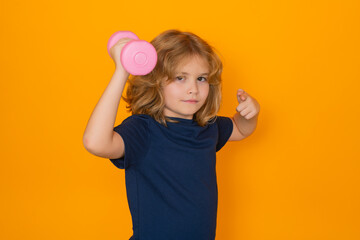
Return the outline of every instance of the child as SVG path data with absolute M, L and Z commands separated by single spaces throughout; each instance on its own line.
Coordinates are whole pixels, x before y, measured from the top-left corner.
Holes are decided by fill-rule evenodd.
M 133 225 L 133 234 L 130 240 L 215 240 L 218 196 L 216 173 L 216 153 L 229 141 L 240 140 L 250 135 L 254 130 L 259 106 L 257 102 L 242 90 L 238 92 L 238 113 L 233 118 L 217 116 L 221 100 L 221 83 L 222 63 L 212 48 L 204 40 L 192 33 L 175 30 L 169 30 L 162 33 L 151 42 L 158 54 L 158 62 L 153 71 L 144 76 L 133 76 L 128 79 L 129 75 L 121 65 L 119 56 L 122 48 L 130 39 L 121 39 L 110 51 L 116 66 L 114 75 L 91 116 L 84 134 L 84 144 L 87 150 L 93 154 L 110 160 L 117 167 L 125 170 L 127 197 Z M 120 98 L 127 80 L 128 84 L 125 101 L 132 114 L 119 125 L 113 128 Z M 239 123 L 243 126 L 240 132 Z

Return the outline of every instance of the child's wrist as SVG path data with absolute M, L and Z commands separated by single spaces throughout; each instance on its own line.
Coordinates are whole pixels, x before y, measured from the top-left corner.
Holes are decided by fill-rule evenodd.
M 129 73 L 121 66 L 116 66 L 115 68 L 115 72 L 117 72 L 125 76 L 127 75 L 128 77 Z

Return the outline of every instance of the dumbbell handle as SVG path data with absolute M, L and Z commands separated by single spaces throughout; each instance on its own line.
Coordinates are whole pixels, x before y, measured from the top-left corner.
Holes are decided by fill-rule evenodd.
M 149 43 L 147 41 L 141 40 L 133 33 L 129 31 L 118 31 L 113 34 L 108 40 L 107 49 L 110 56 L 110 48 L 117 43 L 120 39 L 125 38 L 130 38 L 135 40 L 126 43 L 123 48 L 120 55 L 120 59 L 122 64 L 126 71 L 133 75 L 145 75 L 151 72 L 154 68 L 156 64 L 157 60 L 157 54 L 155 48 Z
M 133 32 L 127 31 L 118 31 L 111 35 L 111 36 L 108 41 L 107 46 L 108 53 L 111 58 L 110 49 L 110 48 L 116 44 L 120 39 L 125 38 L 130 38 L 135 40 L 139 40 L 139 38 Z

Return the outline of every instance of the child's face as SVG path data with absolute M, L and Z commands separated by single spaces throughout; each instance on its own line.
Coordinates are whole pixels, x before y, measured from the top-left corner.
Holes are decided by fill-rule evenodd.
M 192 119 L 194 114 L 202 107 L 206 100 L 209 92 L 209 86 L 208 79 L 209 67 L 207 62 L 200 57 L 190 57 L 192 58 L 185 59 L 176 70 L 175 79 L 164 87 L 163 90 L 165 101 L 164 116 L 183 118 L 188 119 Z M 186 102 L 186 100 L 197 100 L 197 102 Z

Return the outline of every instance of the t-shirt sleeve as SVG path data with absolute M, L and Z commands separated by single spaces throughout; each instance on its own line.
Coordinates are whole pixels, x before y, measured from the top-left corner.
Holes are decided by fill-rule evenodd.
M 216 147 L 216 152 L 220 150 L 226 143 L 230 137 L 232 133 L 233 129 L 233 124 L 231 118 L 222 116 L 217 116 L 216 121 L 218 129 L 218 141 Z
M 117 167 L 121 169 L 126 169 L 130 166 L 136 164 L 137 160 L 145 156 L 149 145 L 148 142 L 149 135 L 148 126 L 148 122 L 146 118 L 140 117 L 136 115 L 132 115 L 124 120 L 121 124 L 112 129 L 119 134 L 123 139 L 125 147 L 125 153 L 123 157 L 115 159 L 110 159 L 111 162 Z

